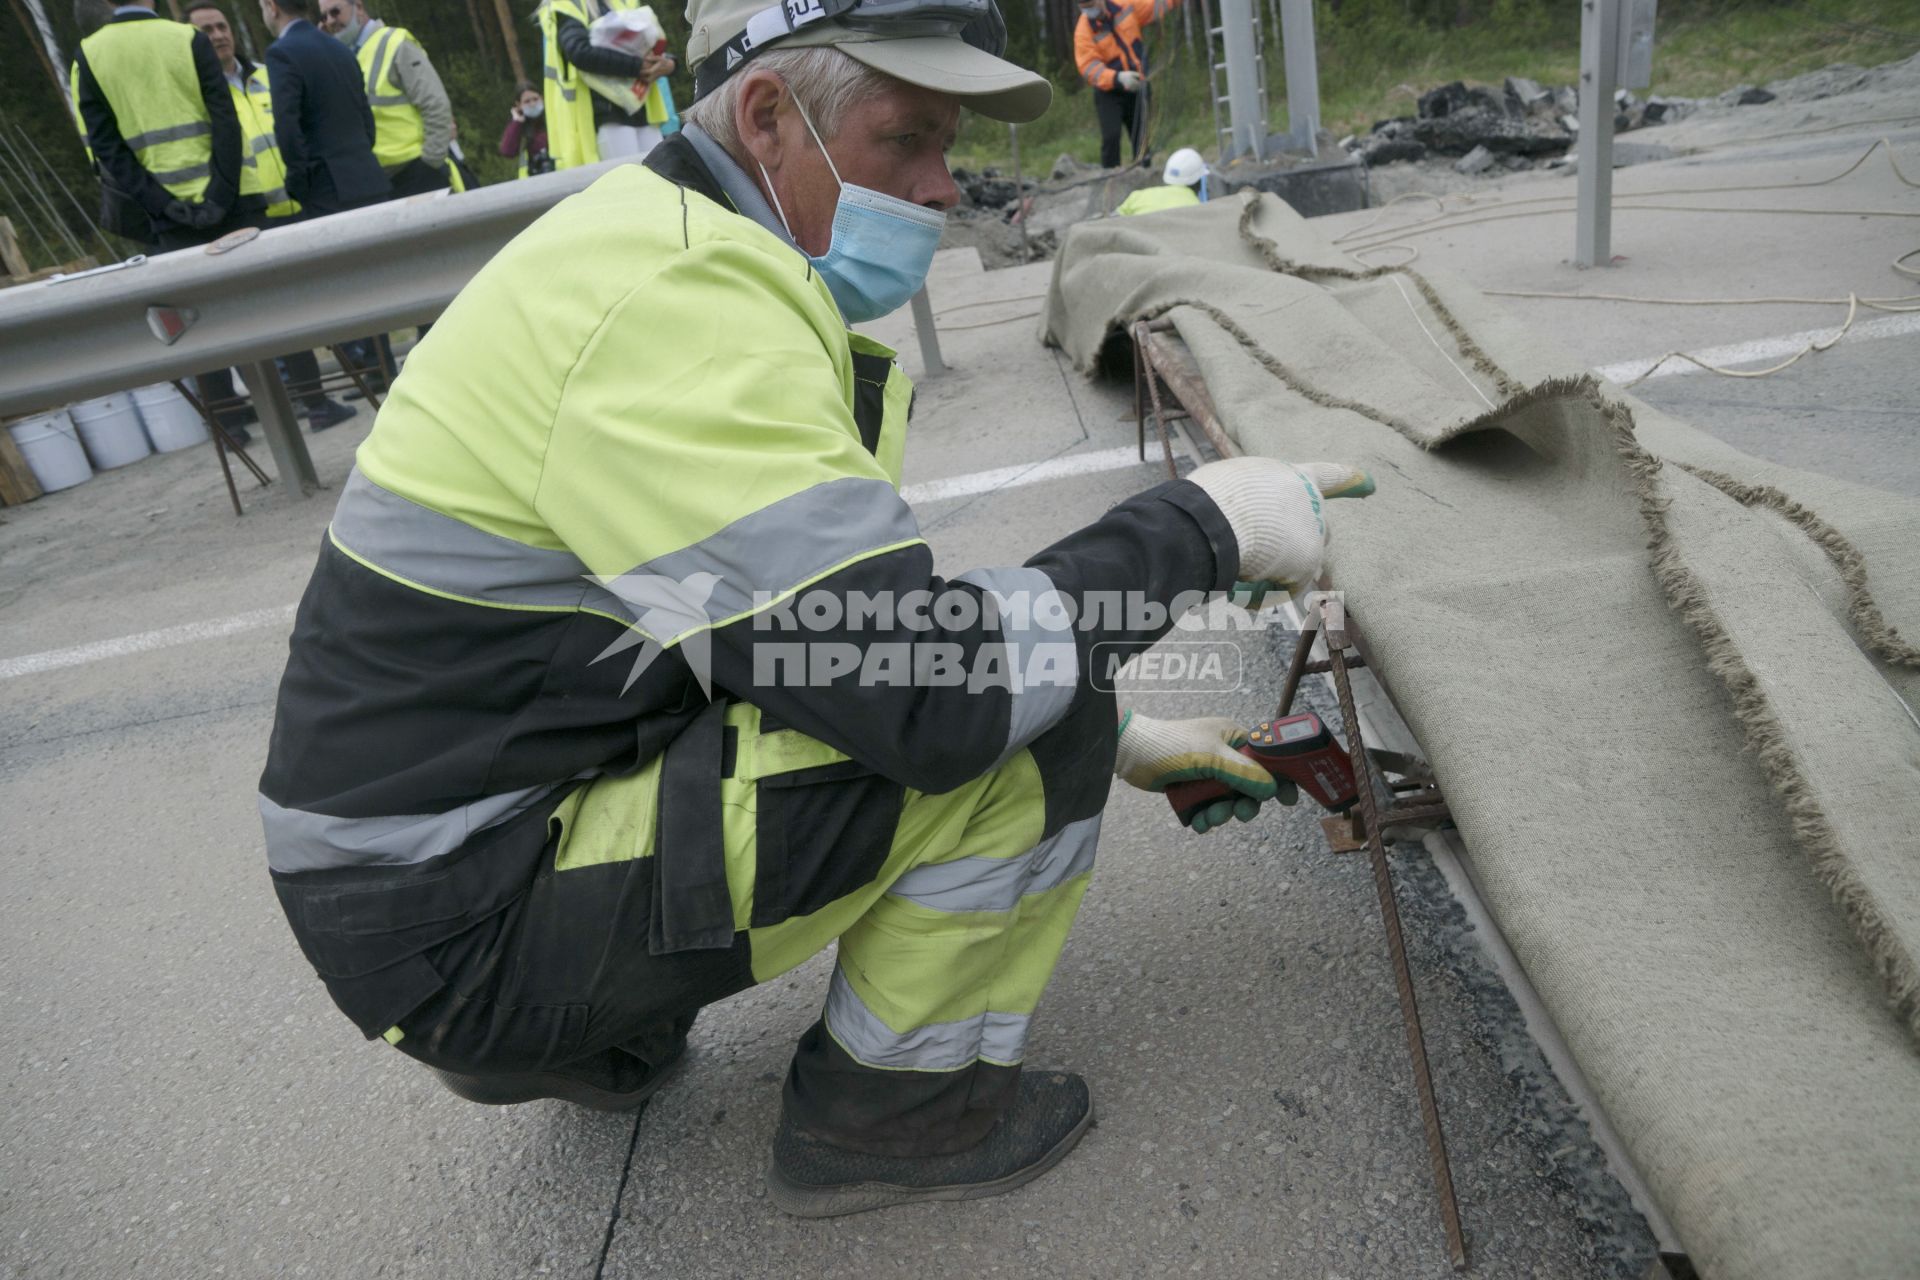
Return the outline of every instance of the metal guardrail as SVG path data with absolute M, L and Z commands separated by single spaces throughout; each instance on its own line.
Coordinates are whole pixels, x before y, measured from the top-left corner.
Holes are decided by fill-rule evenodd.
M 620 161 L 444 196 L 414 197 L 275 229 L 217 255 L 201 247 L 154 256 L 141 262 L 0 290 L 0 414 L 22 413 L 218 367 L 268 361 L 285 352 L 339 342 L 432 320 L 491 256 L 550 207 L 588 185 Z M 148 318 L 150 310 L 177 313 L 187 325 L 168 343 Z

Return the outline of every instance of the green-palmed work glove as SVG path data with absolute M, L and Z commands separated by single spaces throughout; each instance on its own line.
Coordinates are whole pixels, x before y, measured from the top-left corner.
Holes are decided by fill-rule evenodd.
M 1291 782 L 1277 782 L 1264 768 L 1236 750 L 1247 740 L 1246 729 L 1225 717 L 1161 721 L 1129 709 L 1120 725 L 1115 774 L 1137 788 L 1159 792 L 1176 783 L 1198 780 L 1216 781 L 1234 791 L 1192 816 L 1191 829 L 1203 834 L 1232 820 L 1249 821 L 1256 816 L 1263 801 L 1277 798 L 1282 804 L 1294 804 L 1298 793 Z
M 1268 458 L 1247 456 L 1210 463 L 1195 469 L 1187 478 L 1207 492 L 1232 527 L 1239 545 L 1240 564 L 1234 599 L 1255 609 L 1266 591 L 1278 588 L 1291 594 L 1313 585 L 1320 575 L 1329 533 L 1324 511 L 1324 500 L 1337 497 L 1364 497 L 1374 492 L 1374 482 L 1366 472 L 1338 463 L 1291 464 Z

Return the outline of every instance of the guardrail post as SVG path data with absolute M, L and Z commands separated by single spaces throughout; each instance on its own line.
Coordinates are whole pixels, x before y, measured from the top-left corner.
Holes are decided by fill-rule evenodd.
M 1304 151 L 1309 157 L 1317 158 L 1320 120 L 1316 41 L 1312 0 L 1281 0 L 1282 49 L 1288 107 L 1289 135 L 1292 149 Z
M 1610 238 L 1613 149 L 1614 94 L 1617 71 L 1622 0 L 1582 0 L 1581 69 L 1578 96 L 1576 265 L 1583 268 L 1611 264 Z
M 915 331 L 923 361 L 923 376 L 931 376 L 945 373 L 947 368 L 942 359 L 927 287 L 924 285 L 912 296 L 911 305 Z
M 279 479 L 288 490 L 304 498 L 324 487 L 318 478 L 290 398 L 272 360 L 240 364 L 238 368 L 249 391 L 274 460 Z

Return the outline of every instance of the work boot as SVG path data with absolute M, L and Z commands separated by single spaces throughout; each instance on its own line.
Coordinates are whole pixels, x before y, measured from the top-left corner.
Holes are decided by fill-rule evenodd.
M 629 1112 L 642 1108 L 672 1076 L 684 1055 L 686 1041 L 683 1033 L 662 1049 L 648 1048 L 649 1060 L 619 1048 L 544 1071 L 483 1075 L 454 1072 L 435 1067 L 429 1068 L 451 1092 L 469 1101 L 493 1106 L 512 1105 L 544 1099 L 557 1099 L 598 1111 Z
M 1058 1163 L 1081 1139 L 1094 1117 L 1090 1090 L 1081 1075 L 1063 1072 L 1022 1072 L 1014 1102 L 980 1144 L 955 1154 L 924 1157 L 875 1156 L 838 1147 L 798 1129 L 784 1115 L 775 1137 L 772 1163 L 767 1176 L 770 1198 L 778 1208 L 799 1217 L 832 1217 L 916 1201 L 979 1199 L 1010 1191 L 1037 1178 Z
M 307 407 L 305 413 L 310 432 L 317 434 L 354 418 L 357 411 L 340 403 L 324 397 L 317 402 Z

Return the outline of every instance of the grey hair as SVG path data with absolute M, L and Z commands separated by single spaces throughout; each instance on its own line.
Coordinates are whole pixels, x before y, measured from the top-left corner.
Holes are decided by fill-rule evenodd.
M 793 49 L 775 49 L 761 55 L 684 111 L 684 116 L 737 158 L 743 151 L 735 124 L 735 116 L 746 69 L 762 69 L 776 73 L 803 107 L 824 140 L 835 137 L 846 113 L 857 101 L 882 89 L 891 80 L 831 46 L 812 46 Z

